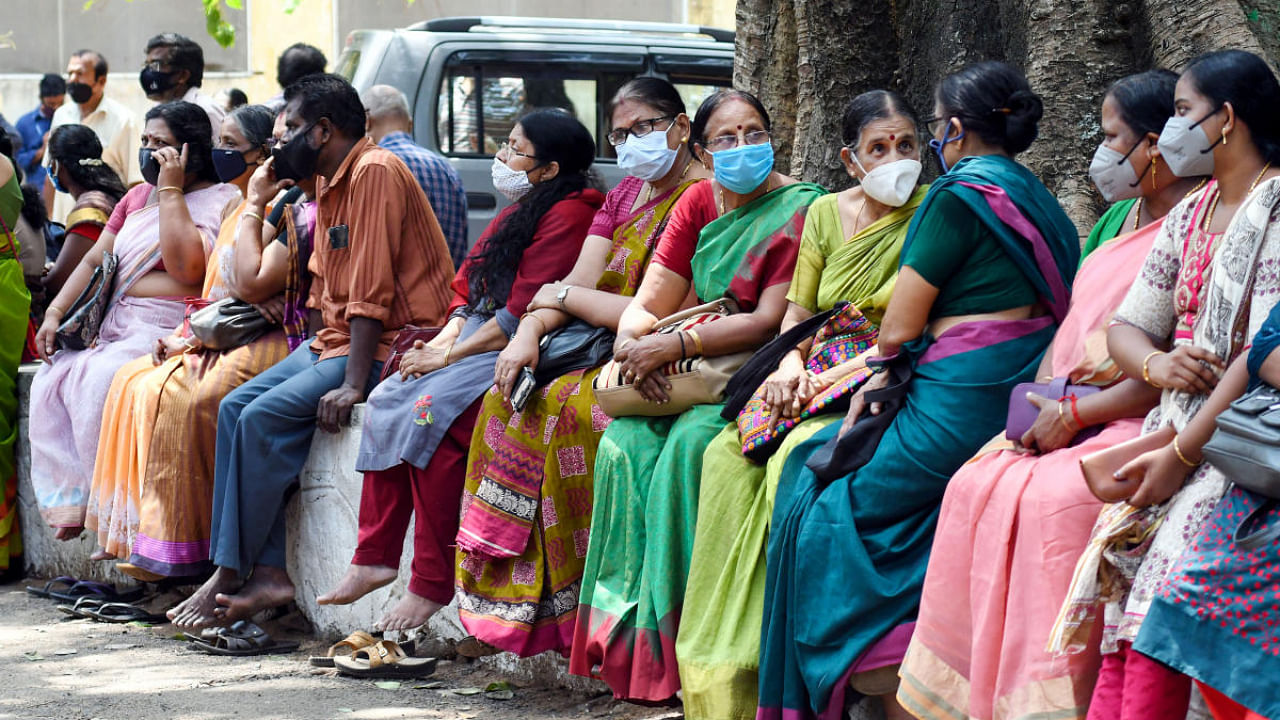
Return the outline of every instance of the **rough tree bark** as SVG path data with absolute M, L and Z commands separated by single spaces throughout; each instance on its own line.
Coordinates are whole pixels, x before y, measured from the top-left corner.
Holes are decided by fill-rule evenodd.
M 842 108 L 852 96 L 869 89 L 888 88 L 902 92 L 924 118 L 932 115 L 934 84 L 947 73 L 975 60 L 1000 59 L 1021 68 L 1046 104 L 1039 140 L 1020 159 L 1044 180 L 1085 235 L 1103 206 L 1086 173 L 1100 134 L 1097 112 L 1106 86 L 1123 76 L 1155 66 L 1179 70 L 1196 54 L 1213 49 L 1238 48 L 1261 54 L 1276 68 L 1280 52 L 1280 4 L 1272 0 L 859 0 L 738 0 L 738 42 L 734 84 L 757 94 L 774 115 L 779 167 L 802 179 L 821 183 L 834 190 L 847 187 L 850 181 L 838 161 Z

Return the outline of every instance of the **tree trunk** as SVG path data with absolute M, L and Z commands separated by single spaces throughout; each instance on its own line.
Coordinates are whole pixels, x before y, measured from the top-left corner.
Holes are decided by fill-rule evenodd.
M 735 84 L 758 95 L 773 116 L 779 166 L 799 178 L 842 190 L 850 182 L 838 160 L 843 108 L 854 95 L 867 90 L 885 88 L 900 91 L 924 118 L 932 116 L 934 86 L 947 73 L 975 60 L 1000 59 L 1022 69 L 1046 105 L 1038 141 L 1019 159 L 1041 177 L 1085 236 L 1103 207 L 1086 171 L 1100 137 L 1099 108 L 1107 86 L 1121 77 L 1156 66 L 1179 70 L 1197 53 L 1231 47 L 1261 54 L 1275 67 L 1280 47 L 1280 5 L 1272 0 L 860 0 L 739 0 Z

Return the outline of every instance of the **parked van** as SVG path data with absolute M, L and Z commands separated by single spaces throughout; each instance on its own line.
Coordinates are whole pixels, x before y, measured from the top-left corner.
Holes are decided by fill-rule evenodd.
M 731 31 L 679 24 L 540 18 L 476 17 L 432 19 L 400 30 L 356 30 L 349 35 L 335 70 L 361 91 L 375 84 L 389 84 L 405 92 L 413 112 L 415 141 L 449 159 L 460 174 L 467 191 L 470 241 L 473 245 L 486 225 L 508 202 L 492 188 L 490 172 L 493 157 L 522 113 L 534 107 L 560 107 L 574 114 L 592 133 L 597 147 L 596 169 L 610 188 L 622 178 L 606 136 L 610 128 L 606 106 L 618 88 L 634 76 L 649 75 L 666 78 L 676 85 L 692 115 L 705 96 L 732 83 L 734 35 Z

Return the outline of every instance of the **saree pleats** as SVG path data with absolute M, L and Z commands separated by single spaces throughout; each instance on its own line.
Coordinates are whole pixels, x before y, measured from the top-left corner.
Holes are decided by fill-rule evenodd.
M 21 266 L 15 255 L 0 259 L 0 294 L 5 299 L 0 304 L 0 368 L 0 571 L 7 569 L 12 558 L 23 553 L 17 515 L 17 480 L 15 450 L 18 433 L 17 375 L 27 330 L 30 295 L 26 287 Z M 12 245 L 11 235 L 5 239 Z

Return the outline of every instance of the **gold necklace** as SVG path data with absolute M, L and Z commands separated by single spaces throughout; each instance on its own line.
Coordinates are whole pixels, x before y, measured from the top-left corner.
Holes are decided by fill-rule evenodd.
M 1202 231 L 1208 234 L 1212 223 L 1213 214 L 1220 200 L 1221 194 L 1220 187 L 1216 187 L 1214 200 L 1206 214 L 1206 219 L 1202 226 Z M 1249 188 L 1246 197 L 1254 191 L 1264 175 L 1270 168 L 1270 161 L 1268 161 L 1252 183 Z
M 1140 219 L 1144 198 L 1139 197 L 1136 204 L 1135 218 L 1133 228 L 1134 231 L 1138 230 L 1140 226 Z
M 686 162 L 683 170 L 681 174 L 674 185 L 677 186 L 684 180 L 691 166 L 693 158 L 691 154 L 690 157 Z M 655 191 L 655 187 L 653 183 L 648 183 L 648 192 L 644 204 L 648 204 L 652 199 Z
M 725 214 L 724 205 L 723 188 L 717 185 L 716 195 L 718 212 L 721 216 Z M 772 181 L 770 177 L 766 180 L 765 191 L 762 195 L 771 191 L 771 185 Z

